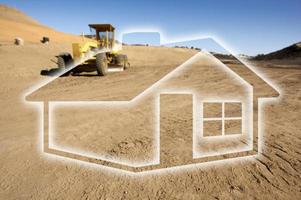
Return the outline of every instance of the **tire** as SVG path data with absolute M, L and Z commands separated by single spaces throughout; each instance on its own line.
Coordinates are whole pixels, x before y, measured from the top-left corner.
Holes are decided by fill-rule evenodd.
M 129 62 L 125 62 L 124 65 L 124 70 L 126 70 L 130 68 L 130 63 Z
M 97 54 L 96 57 L 96 66 L 97 72 L 99 76 L 105 76 L 107 74 L 108 70 L 108 65 L 107 58 L 105 53 L 99 53 L 101 54 Z
M 120 55 L 116 55 L 116 64 L 121 65 L 122 65 L 124 70 L 128 69 L 130 67 L 130 63 L 128 61 L 127 55 L 119 54 Z
M 58 56 L 57 59 L 57 63 L 60 70 L 63 71 L 67 70 L 67 65 L 66 58 L 65 60 L 62 56 Z M 67 76 L 72 72 L 70 71 L 65 72 L 67 73 L 62 74 L 62 76 Z
M 59 56 L 58 58 L 57 56 L 57 63 L 59 68 L 61 69 L 65 69 L 66 65 L 65 60 L 64 61 L 63 57 Z

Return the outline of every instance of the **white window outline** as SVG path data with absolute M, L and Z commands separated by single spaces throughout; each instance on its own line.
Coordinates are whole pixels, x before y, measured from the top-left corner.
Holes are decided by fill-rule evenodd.
M 206 101 L 202 103 L 203 109 L 202 108 L 203 112 L 202 115 L 203 119 L 202 124 L 203 122 L 203 137 L 217 137 L 215 136 L 209 136 L 211 135 L 204 136 L 204 122 L 207 121 L 221 121 L 222 123 L 222 135 L 216 135 L 219 136 L 225 136 L 238 135 L 242 134 L 242 124 L 243 106 L 242 102 L 238 101 L 228 101 L 216 102 Z M 204 104 L 206 103 L 217 103 L 222 104 L 222 117 L 204 117 Z M 241 105 L 241 116 L 239 117 L 225 117 L 225 103 L 240 103 Z M 240 120 L 241 130 L 241 132 L 239 133 L 231 133 L 225 134 L 225 120 Z

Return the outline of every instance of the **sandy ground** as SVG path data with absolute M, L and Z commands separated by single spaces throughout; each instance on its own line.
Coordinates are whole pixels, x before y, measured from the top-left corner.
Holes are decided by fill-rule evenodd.
M 53 68 L 54 64 L 49 60 L 60 52 L 71 51 L 70 41 L 80 40 L 79 37 L 57 32 L 41 24 L 20 12 L 0 5 L 0 26 L 9 28 L 0 30 L 0 92 L 1 96 L 0 131 L 0 199 L 298 199 L 301 194 L 301 113 L 301 67 L 299 62 L 290 61 L 284 62 L 258 63 L 256 69 L 278 86 L 281 91 L 281 97 L 264 107 L 264 147 L 262 152 L 254 158 L 210 165 L 201 165 L 180 170 L 146 174 L 136 176 L 114 172 L 98 166 L 92 166 L 70 160 L 63 159 L 43 153 L 41 146 L 42 140 L 39 125 L 41 118 L 34 106 L 24 103 L 24 92 L 38 82 L 52 78 L 39 75 L 42 69 Z M 102 98 L 107 99 L 122 98 L 127 99 L 134 96 L 162 77 L 176 66 L 196 53 L 192 50 L 145 47 L 128 47 L 124 50 L 129 56 L 133 67 L 128 71 L 110 74 L 101 78 L 92 74 L 83 76 L 64 77 L 58 79 L 41 93 L 39 97 L 64 98 Z M 145 127 L 150 128 L 143 112 L 151 107 L 138 107 L 130 111 L 135 113 L 139 120 L 131 117 L 130 112 L 109 112 L 104 116 L 98 116 L 119 135 L 110 137 L 100 132 L 100 138 L 92 134 L 98 131 L 98 126 L 91 127 L 95 121 L 93 108 L 90 114 L 79 117 L 61 115 L 62 130 L 66 130 L 66 122 L 71 128 L 71 134 L 59 136 L 62 142 L 72 143 L 78 139 L 84 140 L 92 135 L 93 141 L 84 142 L 82 148 L 88 147 L 96 152 L 104 152 L 113 157 L 136 158 L 147 160 L 151 159 L 154 142 Z M 179 80 L 185 85 L 203 86 L 205 79 L 220 81 L 221 77 L 211 69 L 204 68 L 205 71 L 194 70 L 190 73 L 181 75 L 169 84 L 176 85 Z M 186 110 L 192 106 L 188 99 L 183 101 L 180 97 L 178 111 L 184 116 L 174 115 L 166 122 L 167 129 L 174 128 L 192 127 L 188 119 L 192 115 Z M 261 81 L 245 72 L 248 80 L 258 86 L 257 91 L 267 92 Z M 237 91 L 237 86 L 228 79 L 223 79 L 226 91 Z M 13 39 L 18 36 L 25 38 L 25 46 L 12 46 Z M 48 45 L 37 44 L 42 36 L 49 36 L 52 42 Z M 116 123 L 109 118 L 110 114 L 116 117 L 128 117 L 127 121 L 120 120 Z M 89 122 L 77 129 L 73 127 L 88 117 Z M 209 90 L 218 91 L 220 84 L 211 84 Z M 175 102 L 167 97 L 166 102 L 174 110 Z M 139 122 L 136 127 L 129 126 L 129 121 Z M 172 135 L 167 137 L 181 136 L 181 130 Z M 169 161 L 177 161 L 176 153 Z M 179 146 L 178 151 L 186 151 L 185 147 Z M 187 81 L 190 76 L 195 78 L 194 82 Z M 138 129 L 140 134 L 130 134 Z M 167 143 L 166 145 L 176 146 L 176 143 Z M 86 135 L 81 134 L 81 130 L 85 131 Z M 104 148 L 99 150 L 99 143 Z M 163 121 L 169 118 L 162 116 Z M 241 70 L 234 66 L 234 70 Z
M 141 176 L 132 176 L 116 173 L 100 168 L 61 159 L 46 155 L 41 150 L 41 142 L 40 131 L 37 126 L 39 119 L 39 114 L 34 108 L 24 103 L 21 97 L 25 90 L 37 82 L 49 78 L 39 75 L 40 70 L 52 67 L 51 57 L 61 51 L 69 51 L 70 45 L 53 45 L 45 46 L 36 44 L 20 47 L 10 46 L 0 47 L 1 73 L 1 89 L 0 140 L 1 144 L 0 149 L 0 196 L 4 199 L 55 199 L 95 199 L 197 199 L 201 198 L 214 199 L 248 198 L 253 199 L 297 199 L 300 195 L 300 174 L 301 168 L 300 135 L 301 129 L 300 125 L 301 75 L 300 69 L 258 67 L 257 69 L 279 86 L 282 95 L 279 100 L 265 106 L 265 117 L 264 150 L 260 155 L 254 158 L 220 165 L 218 164 L 208 167 L 206 165 L 174 172 L 174 171 L 155 174 L 148 174 Z M 137 68 L 130 69 L 128 73 L 134 78 L 135 74 L 141 76 L 146 71 L 145 80 L 153 79 L 142 66 L 141 71 Z M 111 145 L 117 145 L 111 149 L 113 153 L 118 154 L 128 148 L 118 142 Z M 166 67 L 153 68 L 157 73 L 159 79 L 166 71 Z M 82 77 L 86 81 L 100 81 L 98 77 Z M 123 77 L 122 73 L 107 76 Z M 77 77 L 69 77 L 74 84 Z M 128 88 L 130 92 L 136 88 Z M 135 141 L 138 145 L 142 143 Z

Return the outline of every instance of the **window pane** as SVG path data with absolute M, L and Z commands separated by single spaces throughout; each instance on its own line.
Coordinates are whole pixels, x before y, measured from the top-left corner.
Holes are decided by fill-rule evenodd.
M 225 120 L 225 125 L 224 123 L 225 129 L 225 135 L 237 134 L 241 134 L 242 132 L 241 124 L 241 120 Z
M 238 103 L 225 103 L 225 117 L 242 117 L 242 105 L 239 101 Z
M 222 135 L 222 121 L 220 120 L 216 120 L 212 121 L 204 121 L 203 124 L 203 136 L 217 136 Z
M 203 117 L 206 118 L 221 118 L 222 116 L 222 103 L 203 103 Z

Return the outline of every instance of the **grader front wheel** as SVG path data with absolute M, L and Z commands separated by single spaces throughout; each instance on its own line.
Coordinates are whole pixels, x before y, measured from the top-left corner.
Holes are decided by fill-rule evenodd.
M 58 68 L 62 71 L 67 71 L 63 74 L 61 75 L 63 76 L 68 76 L 71 72 L 72 71 L 68 70 L 68 66 L 70 62 L 72 59 L 71 55 L 69 54 L 64 54 L 66 55 L 61 55 L 57 56 L 57 60 Z

